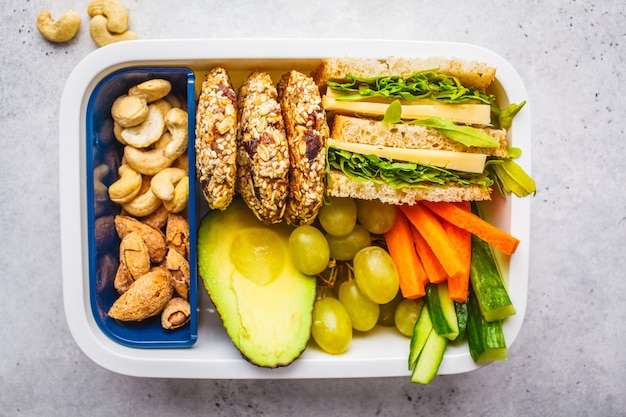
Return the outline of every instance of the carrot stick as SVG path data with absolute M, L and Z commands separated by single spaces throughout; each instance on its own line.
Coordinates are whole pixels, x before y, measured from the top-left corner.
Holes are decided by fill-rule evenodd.
M 423 204 L 435 213 L 442 218 L 459 227 L 466 230 L 492 245 L 506 254 L 510 255 L 514 253 L 519 243 L 519 240 L 489 223 L 470 211 L 467 211 L 453 204 L 442 202 L 423 202 Z
M 407 219 L 401 211 L 397 209 L 398 211 L 395 224 L 389 231 L 384 234 L 388 251 L 397 268 L 399 277 L 400 289 L 404 298 L 416 299 L 425 295 L 425 291 L 424 282 L 426 274 L 414 247 L 410 230 L 410 224 Z
M 463 273 L 458 276 L 450 277 L 447 282 L 448 286 L 448 291 L 449 297 L 453 300 L 461 303 L 467 300 L 470 275 L 471 257 L 471 233 L 454 225 L 446 220 L 442 220 L 442 224 L 447 233 L 451 243 L 455 250 L 464 268 Z
M 407 205 L 401 206 L 401 209 L 410 221 L 425 239 L 449 277 L 456 277 L 463 273 L 463 266 L 458 258 L 454 249 L 451 245 L 450 241 L 437 216 L 424 205 L 418 203 L 411 206 Z
M 415 226 L 411 225 L 412 238 L 417 252 L 421 260 L 429 283 L 437 283 L 444 282 L 448 277 L 448 275 L 428 244 L 424 238 L 419 232 Z

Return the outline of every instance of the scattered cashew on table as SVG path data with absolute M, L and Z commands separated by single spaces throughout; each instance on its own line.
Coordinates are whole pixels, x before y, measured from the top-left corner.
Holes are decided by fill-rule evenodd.
M 138 39 L 136 33 L 128 30 L 129 14 L 127 8 L 118 0 L 92 0 L 87 9 L 87 13 L 91 18 L 89 28 L 91 38 L 98 47 L 121 41 Z M 81 21 L 80 15 L 73 10 L 69 10 L 62 14 L 55 22 L 47 9 L 40 12 L 37 19 L 37 27 L 42 36 L 49 41 L 59 43 L 73 39 L 80 29 Z
M 51 12 L 47 9 L 40 12 L 37 19 L 37 27 L 42 36 L 49 41 L 59 43 L 71 40 L 77 33 L 81 24 L 81 19 L 79 14 L 75 11 L 70 9 L 61 15 L 58 20 L 54 21 L 51 16 Z

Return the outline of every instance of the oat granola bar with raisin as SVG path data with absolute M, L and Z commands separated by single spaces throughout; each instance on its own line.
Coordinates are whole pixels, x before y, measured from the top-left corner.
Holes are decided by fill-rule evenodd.
M 326 140 L 330 134 L 325 112 L 322 106 L 319 89 L 311 77 L 294 70 L 283 75 L 278 85 L 279 99 L 282 110 L 291 161 L 289 194 L 285 216 L 287 222 L 295 226 L 303 225 L 312 223 L 316 217 L 323 202 L 324 196 L 325 152 Z
M 236 169 L 237 100 L 228 72 L 224 68 L 218 67 L 211 70 L 207 75 L 203 83 L 197 106 L 195 131 L 196 175 L 201 185 L 203 194 L 210 208 L 223 210 L 227 208 L 235 195 Z
M 282 220 L 285 209 L 289 185 L 289 155 L 280 105 L 277 100 L 277 90 L 269 74 L 262 72 L 252 72 L 240 87 L 238 108 L 239 122 L 237 142 L 237 189 L 242 198 L 259 219 L 266 224 L 278 223 Z

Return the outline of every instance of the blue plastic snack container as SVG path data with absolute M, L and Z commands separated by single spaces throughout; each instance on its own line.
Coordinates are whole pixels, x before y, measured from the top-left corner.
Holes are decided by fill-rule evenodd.
M 194 129 L 195 107 L 194 95 L 195 87 L 195 74 L 191 69 L 183 67 L 138 67 L 119 70 L 108 75 L 100 81 L 89 98 L 86 115 L 86 156 L 89 281 L 90 306 L 96 323 L 105 335 L 124 346 L 140 348 L 177 348 L 193 346 L 197 339 L 197 298 L 196 249 L 195 174 Z M 160 314 L 139 322 L 122 322 L 109 317 L 107 313 L 119 295 L 113 285 L 115 274 L 115 260 L 119 260 L 119 239 L 113 223 L 114 216 L 120 213 L 122 207 L 109 201 L 107 194 L 102 192 L 101 184 L 108 187 L 118 178 L 118 174 L 113 167 L 120 166 L 124 146 L 114 138 L 111 107 L 116 98 L 126 94 L 131 87 L 152 79 L 167 79 L 172 86 L 171 94 L 177 97 L 188 114 L 188 133 L 189 200 L 186 210 L 179 214 L 186 218 L 189 224 L 190 252 L 189 256 L 190 274 L 189 302 L 191 306 L 189 323 L 177 329 L 167 330 L 162 327 Z M 109 237 L 106 244 L 97 244 L 96 236 L 104 227 Z M 101 181 L 97 181 L 100 174 L 94 175 L 98 170 L 106 173 Z

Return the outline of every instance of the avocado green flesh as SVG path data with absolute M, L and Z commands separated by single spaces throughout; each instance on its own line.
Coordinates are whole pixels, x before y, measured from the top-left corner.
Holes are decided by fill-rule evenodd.
M 205 287 L 217 309 L 229 337 L 246 359 L 259 366 L 272 368 L 289 364 L 299 357 L 306 347 L 309 340 L 316 286 L 315 278 L 301 273 L 294 266 L 288 253 L 288 238 L 292 228 L 285 224 L 267 226 L 261 223 L 241 200 L 235 199 L 225 211 L 212 210 L 203 218 L 198 233 L 198 268 Z

